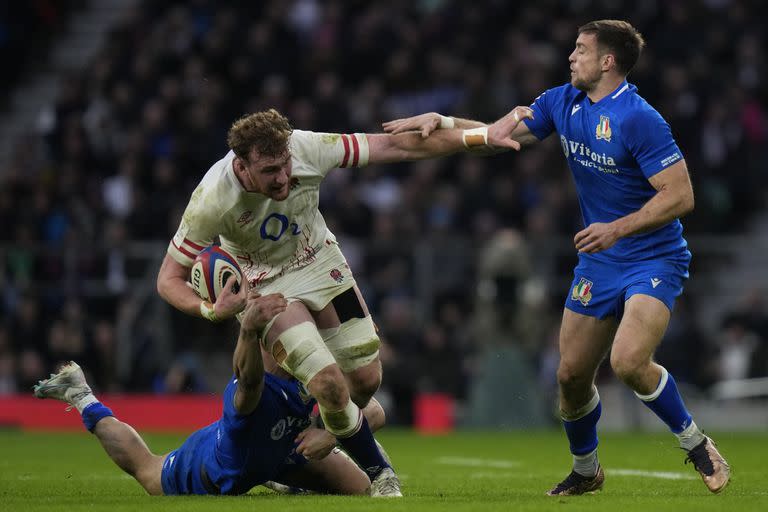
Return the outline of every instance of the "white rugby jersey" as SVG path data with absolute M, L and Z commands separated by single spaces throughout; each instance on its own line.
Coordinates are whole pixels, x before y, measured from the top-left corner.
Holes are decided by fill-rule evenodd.
M 320 184 L 330 170 L 339 167 L 362 167 L 368 163 L 369 152 L 366 134 L 332 134 L 294 130 L 289 141 L 292 163 L 291 190 L 287 200 L 276 201 L 258 193 L 246 191 L 235 176 L 233 165 L 234 155 L 232 151 L 213 165 L 193 192 L 178 229 L 168 247 L 168 253 L 180 264 L 191 267 L 196 256 L 219 235 L 222 247 L 236 257 L 249 281 L 257 283 L 292 269 L 304 267 L 313 261 L 318 250 L 325 244 L 335 243 L 335 237 L 328 229 L 318 208 Z

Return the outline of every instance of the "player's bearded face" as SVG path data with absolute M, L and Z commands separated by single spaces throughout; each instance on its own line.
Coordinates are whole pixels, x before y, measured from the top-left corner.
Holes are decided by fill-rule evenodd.
M 281 201 L 288 198 L 290 191 L 290 180 L 292 172 L 292 163 L 290 151 L 286 149 L 282 154 L 275 156 L 260 155 L 254 150 L 247 161 L 243 160 L 244 170 L 241 180 L 245 188 L 250 192 L 257 192 L 277 201 Z
M 597 40 L 595 34 L 581 33 L 577 39 L 575 48 L 569 57 L 570 68 L 571 72 L 570 76 L 571 84 L 575 87 L 583 91 L 588 92 L 594 89 L 602 76 L 601 60 L 602 56 L 598 50 Z

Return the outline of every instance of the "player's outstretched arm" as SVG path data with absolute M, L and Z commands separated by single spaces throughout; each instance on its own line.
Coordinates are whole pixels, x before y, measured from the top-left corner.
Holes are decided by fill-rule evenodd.
M 486 126 L 485 123 L 477 121 L 445 116 L 435 112 L 430 112 L 410 117 L 392 120 L 382 123 L 382 127 L 386 133 L 397 134 L 412 131 L 419 131 L 424 139 L 437 129 L 449 129 L 453 128 L 466 129 L 476 128 Z
M 166 254 L 158 274 L 157 283 L 157 291 L 164 300 L 181 311 L 189 315 L 216 321 L 222 321 L 232 317 L 244 309 L 246 302 L 246 297 L 248 286 L 241 286 L 237 293 L 232 292 L 234 275 L 225 285 L 215 304 L 205 304 L 188 284 L 190 269 L 179 263 L 171 255 Z M 203 316 L 202 304 L 213 311 L 213 316 Z
M 238 380 L 234 400 L 234 406 L 238 413 L 242 415 L 248 414 L 256 408 L 260 400 L 264 383 L 264 366 L 259 337 L 264 328 L 272 318 L 286 310 L 288 303 L 282 294 L 271 294 L 263 296 L 254 291 L 248 293 L 247 305 L 241 323 L 240 331 L 233 358 L 233 371 Z
M 681 160 L 648 179 L 657 192 L 641 209 L 610 223 L 594 223 L 575 235 L 574 240 L 575 246 L 579 252 L 594 253 L 610 248 L 620 239 L 629 236 L 651 231 L 691 212 L 694 207 L 694 195 L 685 160 Z
M 491 125 L 468 130 L 456 129 L 447 129 L 435 131 L 431 136 L 424 138 L 419 132 L 407 131 L 396 134 L 368 134 L 369 156 L 369 164 L 389 163 L 438 157 L 462 151 L 469 151 L 480 149 L 496 152 L 520 149 L 520 143 L 509 137 L 524 118 L 532 118 L 532 111 L 527 107 L 517 107 L 508 114 Z
M 398 119 L 382 123 L 382 127 L 386 133 L 390 133 L 394 135 L 414 131 L 419 132 L 424 139 L 429 136 L 435 131 L 441 129 L 468 129 L 479 128 L 487 125 L 481 122 L 473 120 L 445 116 L 435 112 L 430 112 L 411 117 Z M 519 123 L 511 134 L 511 138 L 519 142 L 523 147 L 539 141 L 530 131 L 525 123 Z

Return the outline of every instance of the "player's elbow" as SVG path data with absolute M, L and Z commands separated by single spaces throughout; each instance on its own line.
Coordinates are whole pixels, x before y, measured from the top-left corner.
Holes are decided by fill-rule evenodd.
M 262 367 L 253 368 L 242 365 L 236 363 L 234 369 L 234 373 L 238 381 L 238 386 L 241 390 L 241 392 L 251 398 L 252 401 L 258 401 L 263 391 L 264 385 L 264 372 Z
M 680 207 L 679 205 L 680 213 L 680 217 L 684 216 L 690 213 L 694 210 L 695 205 L 695 201 L 693 191 L 691 190 L 682 195 L 680 199 Z
M 169 293 L 170 285 L 168 276 L 164 273 L 162 267 L 158 274 L 156 282 L 156 288 L 158 293 L 165 301 L 169 301 Z
M 178 263 L 167 254 L 159 270 L 156 282 L 156 288 L 159 295 L 167 302 L 173 304 L 172 298 L 177 295 L 173 292 L 178 288 L 186 286 L 186 283 L 189 276 L 189 269 Z
M 240 371 L 236 373 L 240 387 L 250 395 L 253 397 L 260 397 L 263 391 L 264 385 L 264 372 L 250 372 Z
M 162 275 L 163 274 L 159 272 L 156 281 L 156 289 L 158 294 L 164 299 L 166 298 L 165 295 L 165 288 L 164 281 Z
M 264 387 L 263 378 L 256 382 L 248 379 L 236 374 L 238 379 L 237 388 L 234 396 L 233 403 L 236 412 L 240 415 L 246 415 L 252 413 L 256 408 L 260 401 Z

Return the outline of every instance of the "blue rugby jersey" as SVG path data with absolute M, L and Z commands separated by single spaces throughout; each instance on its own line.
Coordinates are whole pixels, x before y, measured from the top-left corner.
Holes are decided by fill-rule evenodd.
M 659 113 L 637 94 L 637 87 L 624 81 L 615 91 L 593 104 L 584 92 L 568 84 L 548 90 L 540 95 L 531 106 L 536 118 L 525 121 L 529 129 L 541 141 L 553 132 L 559 133 L 561 145 L 574 178 L 585 227 L 596 222 L 610 222 L 639 210 L 657 192 L 648 181 L 650 177 L 681 160 L 683 156 L 673 137 L 669 126 Z M 621 261 L 633 261 L 657 258 L 689 257 L 681 222 L 677 219 L 653 231 L 620 239 L 612 248 L 590 255 L 599 259 Z
M 223 398 L 223 413 L 221 419 L 191 435 L 178 450 L 171 452 L 165 462 L 162 475 L 164 494 L 208 494 L 202 482 L 200 469 L 203 464 L 210 481 L 217 486 L 221 494 L 242 494 L 264 481 L 274 479 L 289 464 L 301 463 L 304 459 L 295 453 L 295 436 L 310 425 L 310 415 L 315 401 L 307 395 L 296 379 L 287 380 L 266 372 L 264 389 L 258 406 L 250 415 L 240 416 L 234 408 L 234 396 L 237 386 L 235 377 L 231 379 L 225 390 Z

